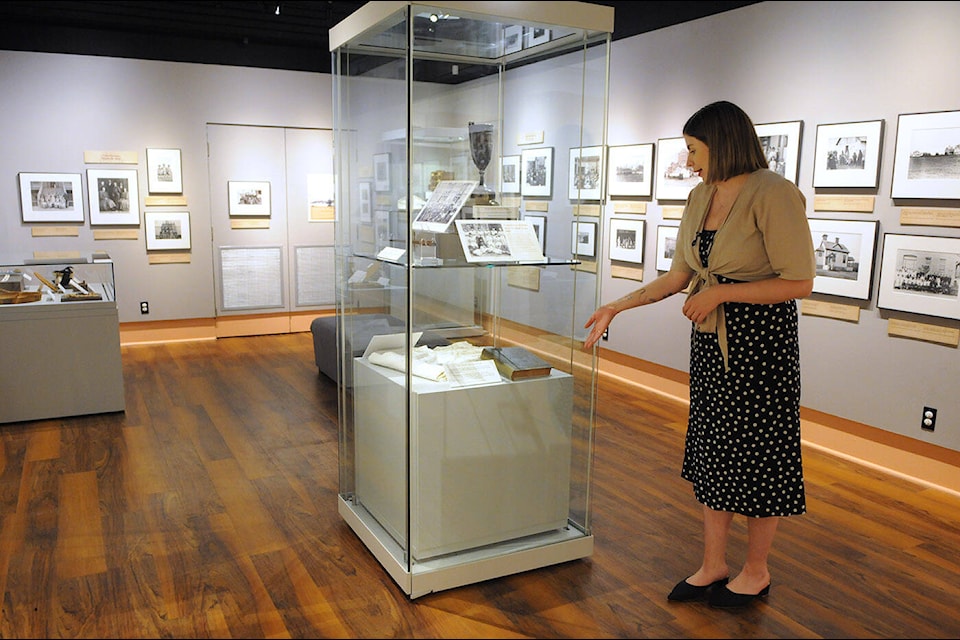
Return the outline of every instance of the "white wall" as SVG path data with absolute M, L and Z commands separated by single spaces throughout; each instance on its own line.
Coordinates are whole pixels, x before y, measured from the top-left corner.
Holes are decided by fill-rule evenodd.
M 764 2 L 613 43 L 608 143 L 614 145 L 656 142 L 660 138 L 680 136 L 683 123 L 698 107 L 723 98 L 741 105 L 757 123 L 803 120 L 799 186 L 807 198 L 809 217 L 879 221 L 881 238 L 884 232 L 959 237 L 957 228 L 904 226 L 899 223 L 902 205 L 890 198 L 898 114 L 960 109 L 960 41 L 955 30 L 960 21 L 960 2 Z M 887 319 L 892 316 L 958 328 L 959 322 L 879 311 L 876 306 L 878 273 L 874 275 L 873 294 L 856 323 L 808 315 L 801 318 L 802 406 L 952 449 L 960 449 L 960 355 L 955 347 L 887 335 Z M 873 214 L 814 212 L 813 168 L 817 125 L 879 119 L 885 120 L 880 179 Z M 682 296 L 626 313 L 613 321 L 606 348 L 688 372 L 689 324 L 681 317 Z M 662 222 L 661 207 L 655 198 L 648 204 L 645 256 L 655 255 L 656 225 Z M 613 300 L 638 287 L 636 282 L 605 277 L 601 288 L 604 301 Z M 932 434 L 919 429 L 923 405 L 938 408 L 937 428 Z M 813 299 L 857 304 L 851 300 L 814 294 Z M 935 201 L 924 206 L 958 207 L 958 201 Z M 648 266 L 644 280 L 652 280 L 657 272 Z

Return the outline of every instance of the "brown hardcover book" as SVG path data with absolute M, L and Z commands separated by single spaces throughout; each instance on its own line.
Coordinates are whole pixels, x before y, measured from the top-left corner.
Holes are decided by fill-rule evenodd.
M 513 381 L 523 379 L 550 375 L 552 366 L 546 361 L 522 347 L 485 347 L 481 355 L 481 359 L 493 359 L 501 375 Z

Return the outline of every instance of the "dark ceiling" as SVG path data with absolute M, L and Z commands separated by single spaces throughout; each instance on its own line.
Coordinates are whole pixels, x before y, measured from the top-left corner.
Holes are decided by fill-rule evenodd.
M 330 73 L 331 61 L 328 44 L 328 30 L 366 2 L 290 0 L 260 1 L 159 1 L 86 0 L 78 1 L 36 0 L 28 1 L 6 0 L 0 4 L 0 49 L 200 63 Z M 738 1 L 634 1 L 630 2 L 593 2 L 615 8 L 615 40 L 708 16 L 755 3 Z

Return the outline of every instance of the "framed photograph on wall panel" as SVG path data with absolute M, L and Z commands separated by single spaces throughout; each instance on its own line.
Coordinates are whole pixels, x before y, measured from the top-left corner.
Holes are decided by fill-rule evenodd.
M 802 130 L 802 120 L 785 122 L 761 124 L 755 125 L 755 129 L 759 138 L 770 169 L 798 185 L 799 158 Z
M 546 256 L 546 247 L 545 238 L 547 222 L 546 216 L 534 214 L 529 214 L 525 213 L 523 216 L 523 220 L 529 221 L 532 225 L 540 243 L 541 251 Z
M 541 196 L 550 197 L 552 193 L 553 161 L 554 147 L 523 149 L 521 155 L 521 195 L 526 197 L 530 196 L 534 197 Z
M 390 153 L 381 153 L 373 155 L 374 167 L 374 185 L 375 191 L 380 192 L 389 191 L 391 187 L 390 184 Z
M 701 182 L 701 178 L 686 166 L 687 160 L 687 150 L 685 141 L 683 137 L 663 138 L 658 140 L 656 194 L 657 200 L 678 200 L 685 201 L 693 187 Z
M 271 216 L 271 200 L 270 181 L 228 181 L 228 203 L 230 216 Z
M 521 173 L 520 166 L 521 155 L 511 155 L 501 157 L 501 193 L 506 194 L 519 194 L 521 189 L 520 176 Z
M 609 147 L 608 152 L 607 172 L 609 177 L 607 194 L 611 197 L 651 196 L 652 191 L 654 143 L 641 144 L 613 146 Z
M 643 263 L 644 228 L 644 220 L 612 217 L 610 221 L 609 259 L 640 264 Z
M 551 40 L 551 30 L 538 27 L 526 27 L 524 33 L 524 48 L 528 48 L 547 43 Z
M 851 188 L 861 187 L 868 188 L 876 188 L 878 184 L 884 120 L 879 120 L 834 124 L 822 124 L 817 126 L 813 183 L 814 188 L 824 187 Z
M 816 274 L 813 287 L 814 292 L 870 301 L 879 224 L 875 221 L 808 219 L 816 257 Z
M 147 250 L 191 249 L 190 225 L 189 212 L 171 212 L 145 211 L 145 233 Z
M 891 198 L 960 199 L 960 111 L 943 111 L 927 113 L 903 114 L 898 116 Z
M 181 149 L 169 149 L 147 148 L 146 152 L 147 172 L 148 194 L 179 194 L 183 192 L 182 181 Z
M 573 148 L 569 150 L 569 180 L 568 199 L 573 200 L 601 200 L 603 196 L 604 174 L 604 150 L 602 146 L 590 146 L 592 147 Z
M 658 271 L 667 271 L 671 268 L 676 249 L 677 236 L 679 227 L 676 225 L 658 225 L 657 230 L 656 259 L 656 267 Z
M 572 243 L 571 252 L 577 256 L 595 258 L 596 254 L 597 234 L 597 222 L 586 222 L 574 221 L 572 224 Z
M 140 225 L 140 218 L 137 170 L 132 169 L 87 169 L 87 184 L 91 225 Z
M 945 318 L 960 319 L 960 296 L 957 291 L 960 280 L 960 238 L 885 233 L 883 242 L 878 302 L 878 308 L 902 311 Z
M 84 222 L 81 173 L 18 173 L 22 222 Z
M 511 25 L 503 28 L 502 35 L 503 54 L 506 55 L 520 51 L 523 47 L 523 25 Z

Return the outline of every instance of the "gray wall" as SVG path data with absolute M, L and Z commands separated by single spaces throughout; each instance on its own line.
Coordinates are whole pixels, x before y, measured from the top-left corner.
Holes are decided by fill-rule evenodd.
M 114 260 L 120 323 L 215 317 L 214 252 L 212 215 L 223 216 L 223 193 L 211 193 L 208 169 L 207 125 L 213 123 L 295 128 L 331 128 L 331 84 L 329 75 L 221 66 L 132 60 L 101 57 L 0 51 L 0 136 L 3 152 L 0 156 L 0 260 L 15 262 L 33 256 L 34 252 L 77 252 L 88 257 L 95 250 L 106 250 Z M 21 172 L 80 173 L 86 186 L 86 168 L 127 169 L 133 165 L 84 165 L 84 151 L 137 151 L 142 221 L 146 193 L 146 148 L 181 148 L 185 207 L 157 208 L 190 212 L 191 240 L 190 263 L 149 265 L 142 226 L 137 240 L 95 240 L 85 202 L 85 223 L 79 226 L 79 237 L 32 237 L 32 227 L 72 225 L 22 224 L 17 174 Z M 139 301 L 150 301 L 150 315 L 140 316 Z M 326 236 L 317 225 L 310 231 Z M 282 185 L 272 185 L 279 195 Z
M 117 262 L 117 287 L 121 322 L 142 321 L 137 305 L 144 287 L 151 287 L 151 320 L 214 317 L 215 306 L 206 151 L 206 123 L 328 128 L 332 125 L 329 77 L 324 75 L 215 66 L 0 51 L 0 137 L 5 151 L 0 157 L 0 258 L 15 261 L 35 251 L 90 251 L 105 248 Z M 683 122 L 697 108 L 716 99 L 729 99 L 743 106 L 758 123 L 803 120 L 799 181 L 812 217 L 879 220 L 881 231 L 959 237 L 960 229 L 900 226 L 900 208 L 889 198 L 898 114 L 960 109 L 960 37 L 960 2 L 765 2 L 613 43 L 611 66 L 608 145 L 647 143 L 679 135 Z M 960 451 L 960 395 L 954 391 L 960 370 L 957 348 L 887 335 L 887 313 L 876 309 L 876 274 L 872 300 L 864 306 L 858 323 L 811 316 L 802 317 L 803 406 Z M 191 264 L 151 270 L 141 241 L 94 241 L 89 225 L 82 226 L 78 238 L 34 238 L 19 217 L 17 172 L 84 172 L 83 150 L 134 150 L 140 152 L 141 194 L 146 192 L 144 150 L 148 147 L 175 147 L 183 150 L 184 185 L 194 238 Z M 882 166 L 874 213 L 868 214 L 814 213 L 812 180 L 816 125 L 876 119 L 885 120 Z M 681 318 L 679 297 L 616 318 L 606 348 L 687 372 L 689 324 Z M 655 228 L 661 221 L 661 206 L 654 198 L 648 205 L 645 256 L 655 255 Z M 636 281 L 602 276 L 602 299 L 612 300 L 639 286 Z M 937 431 L 920 431 L 920 411 L 925 404 L 939 409 Z M 644 271 L 648 282 L 657 275 L 651 259 Z M 606 204 L 602 229 L 614 210 Z M 557 158 L 566 159 L 567 149 L 556 148 Z M 953 200 L 937 206 L 958 206 Z
M 960 237 L 960 228 L 901 226 L 900 209 L 890 197 L 898 114 L 960 109 L 960 41 L 955 30 L 960 21 L 960 2 L 765 2 L 613 43 L 608 142 L 613 145 L 655 142 L 660 138 L 680 136 L 683 123 L 696 109 L 714 100 L 728 99 L 742 106 L 757 123 L 803 120 L 798 184 L 807 198 L 809 217 L 879 221 L 881 239 L 884 232 Z M 892 316 L 957 328 L 960 323 L 877 310 L 877 272 L 871 301 L 863 306 L 858 323 L 807 315 L 801 318 L 802 405 L 955 450 L 960 449 L 960 355 L 954 347 L 887 335 L 887 319 Z M 880 177 L 873 214 L 814 212 L 813 168 L 817 125 L 884 119 L 885 124 Z M 689 324 L 681 317 L 682 296 L 625 313 L 614 320 L 606 348 L 688 372 Z M 655 255 L 656 226 L 662 222 L 660 205 L 654 198 L 648 206 L 645 256 Z M 604 302 L 615 299 L 636 288 L 637 282 L 607 277 L 601 285 Z M 920 430 L 920 416 L 924 405 L 938 408 L 937 428 L 933 434 Z M 811 297 L 840 303 L 857 301 L 815 294 Z M 927 206 L 958 207 L 958 201 L 938 201 Z M 647 282 L 657 276 L 650 260 L 644 278 Z

